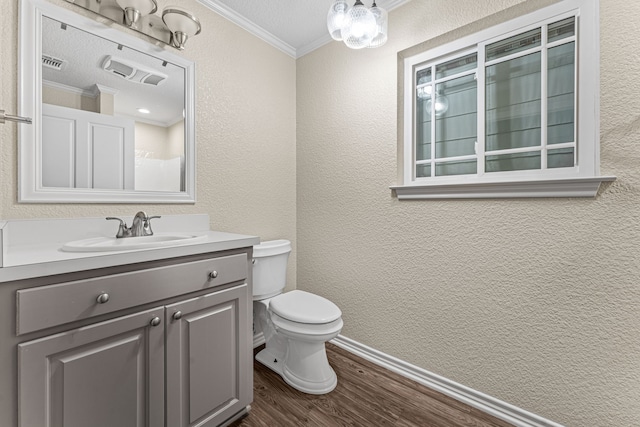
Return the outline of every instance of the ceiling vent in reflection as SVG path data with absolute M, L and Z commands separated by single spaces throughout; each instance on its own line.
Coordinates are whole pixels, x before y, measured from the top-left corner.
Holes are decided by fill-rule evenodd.
M 165 82 L 168 76 L 157 71 L 152 70 L 134 62 L 111 56 L 107 56 L 104 61 L 102 67 L 106 71 L 136 83 L 141 83 L 158 86 Z
M 45 67 L 60 71 L 66 66 L 67 61 L 46 54 L 42 54 L 42 65 Z

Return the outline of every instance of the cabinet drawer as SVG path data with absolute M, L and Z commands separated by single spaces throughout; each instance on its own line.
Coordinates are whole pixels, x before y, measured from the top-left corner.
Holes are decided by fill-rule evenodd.
M 248 265 L 246 253 L 230 256 L 215 258 L 87 279 L 21 290 L 17 291 L 17 335 L 23 334 L 119 310 L 233 282 L 248 279 Z M 216 271 L 215 277 L 209 273 Z M 99 302 L 99 296 L 104 301 Z

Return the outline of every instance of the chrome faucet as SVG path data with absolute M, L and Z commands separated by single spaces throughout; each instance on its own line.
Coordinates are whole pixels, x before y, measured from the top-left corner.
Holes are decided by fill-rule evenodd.
M 106 220 L 116 220 L 120 222 L 116 237 L 117 238 L 133 237 L 152 236 L 153 232 L 151 228 L 151 219 L 157 218 L 161 218 L 161 216 L 154 216 L 148 217 L 144 211 L 139 211 L 133 218 L 132 226 L 128 228 L 125 221 L 116 217 L 107 217 Z

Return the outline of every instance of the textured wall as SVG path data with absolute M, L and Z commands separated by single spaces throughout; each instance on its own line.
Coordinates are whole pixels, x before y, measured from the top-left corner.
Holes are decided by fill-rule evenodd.
M 353 51 L 336 42 L 299 59 L 297 71 L 298 261 L 298 288 L 318 293 L 336 302 L 344 312 L 344 335 L 426 369 L 560 423 L 572 426 L 640 426 L 640 209 L 640 65 L 637 46 L 640 2 L 601 0 L 601 174 L 618 176 L 618 181 L 603 188 L 596 199 L 569 199 L 434 201 L 398 201 L 387 187 L 396 183 L 397 52 L 460 27 L 512 6 L 519 12 L 536 2 L 512 0 L 416 0 L 390 13 L 390 42 L 376 50 Z
M 0 200 L 0 219 L 118 215 L 131 217 L 140 209 L 156 214 L 209 213 L 212 229 L 258 235 L 263 239 L 286 238 L 295 241 L 295 76 L 296 61 L 260 40 L 193 0 L 174 0 L 170 3 L 182 6 L 194 12 L 203 25 L 202 34 L 189 40 L 183 55 L 196 62 L 197 203 L 193 205 L 121 205 L 17 204 L 17 128 L 15 124 L 0 125 L 0 181 L 3 185 Z M 0 107 L 10 113 L 17 111 L 18 0 L 0 0 L 2 36 L 0 70 Z M 50 0 L 55 4 L 88 16 L 96 16 L 62 0 Z M 295 253 L 288 273 L 293 284 L 295 276 Z M 160 9 L 169 3 L 162 1 Z M 179 51 L 166 47 L 174 53 Z

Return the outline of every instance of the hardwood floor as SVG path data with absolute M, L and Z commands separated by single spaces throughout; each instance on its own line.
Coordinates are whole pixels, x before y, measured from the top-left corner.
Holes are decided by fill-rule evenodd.
M 331 393 L 317 396 L 305 394 L 286 385 L 280 376 L 254 360 L 254 402 L 248 416 L 231 424 L 232 427 L 339 426 L 456 427 L 464 426 L 483 427 L 508 427 L 512 425 L 394 373 L 356 356 L 328 342 L 327 347 L 328 358 L 338 377 L 338 385 Z

